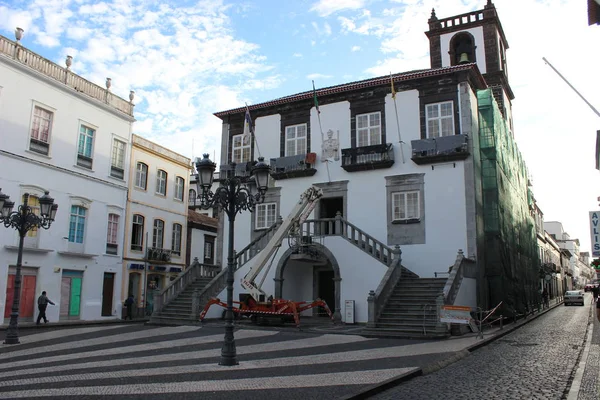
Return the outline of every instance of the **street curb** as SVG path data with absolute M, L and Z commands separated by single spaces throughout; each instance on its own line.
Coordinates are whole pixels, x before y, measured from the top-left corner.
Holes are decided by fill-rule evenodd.
M 560 302 L 543 311 L 537 313 L 526 319 L 522 320 L 509 328 L 505 328 L 484 339 L 480 342 L 470 346 L 462 350 L 452 353 L 452 355 L 446 358 L 416 369 L 412 371 L 387 380 L 381 383 L 370 386 L 358 393 L 353 395 L 341 398 L 340 400 L 359 400 L 368 399 L 369 397 L 387 390 L 416 377 L 433 373 L 467 357 L 473 352 L 485 346 L 527 324 L 564 303 Z
M 527 324 L 548 312 L 559 306 L 563 304 L 562 302 L 556 304 L 545 310 L 532 315 L 528 318 L 522 320 L 509 328 L 504 328 L 496 333 L 492 336 L 487 338 L 482 339 L 482 341 L 473 345 L 467 347 L 466 350 L 470 352 L 473 352 L 495 341 Z
M 25 330 L 36 329 L 62 328 L 69 327 L 76 327 L 93 326 L 100 325 L 123 324 L 129 324 L 144 323 L 148 321 L 148 319 L 129 320 L 114 319 L 109 320 L 103 320 L 81 321 L 65 321 L 53 322 L 46 324 L 42 324 L 38 325 L 34 323 L 20 324 L 17 326 L 19 331 Z M 9 326 L 7 325 L 0 325 L 0 331 L 6 331 Z
M 375 384 L 370 386 L 363 390 L 359 393 L 340 398 L 340 400 L 363 400 L 396 386 L 403 382 L 407 381 L 415 377 L 423 375 L 423 371 L 422 368 L 414 368 L 414 369 L 405 373 L 389 379 L 381 383 Z
M 570 387 L 565 400 L 577 400 L 581 387 L 581 383 L 584 374 L 588 356 L 590 351 L 594 327 L 593 322 L 593 308 L 594 303 L 592 303 L 588 317 L 588 324 L 584 338 L 584 343 L 582 352 L 581 352 L 577 361 L 577 368 L 575 369 L 575 373 L 570 381 Z

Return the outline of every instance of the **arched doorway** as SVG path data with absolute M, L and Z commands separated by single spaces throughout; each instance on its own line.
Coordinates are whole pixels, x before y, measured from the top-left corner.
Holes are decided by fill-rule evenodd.
M 339 265 L 331 251 L 321 244 L 314 243 L 310 246 L 313 254 L 309 257 L 296 257 L 294 249 L 288 249 L 279 260 L 275 273 L 275 297 L 293 300 L 303 300 L 321 298 L 326 302 L 333 313 L 335 321 L 341 321 L 340 288 L 341 277 Z

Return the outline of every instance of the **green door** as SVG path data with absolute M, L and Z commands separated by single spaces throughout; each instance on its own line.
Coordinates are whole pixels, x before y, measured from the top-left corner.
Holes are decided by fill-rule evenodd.
M 81 287 L 82 279 L 77 277 L 71 277 L 71 288 L 69 308 L 69 316 L 79 316 L 80 312 Z

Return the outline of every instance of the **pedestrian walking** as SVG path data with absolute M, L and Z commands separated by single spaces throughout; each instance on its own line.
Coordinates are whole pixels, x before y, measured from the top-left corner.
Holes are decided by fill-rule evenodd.
M 542 292 L 542 296 L 544 307 L 549 308 L 549 299 L 548 292 L 546 288 L 544 288 Z
M 42 318 L 43 318 L 45 323 L 49 322 L 46 316 L 46 309 L 48 304 L 56 305 L 55 304 L 55 303 L 50 300 L 47 296 L 45 291 L 44 290 L 40 296 L 39 296 L 37 301 L 38 303 L 38 307 L 39 313 L 38 315 L 36 324 L 39 325 Z
M 592 288 L 593 300 L 595 304 L 597 301 L 598 296 L 600 292 L 600 289 L 598 285 L 593 285 Z
M 125 319 L 127 319 L 127 317 L 131 320 L 132 320 L 133 308 L 134 301 L 134 297 L 131 293 L 128 298 L 125 301 L 126 308 L 127 312 Z

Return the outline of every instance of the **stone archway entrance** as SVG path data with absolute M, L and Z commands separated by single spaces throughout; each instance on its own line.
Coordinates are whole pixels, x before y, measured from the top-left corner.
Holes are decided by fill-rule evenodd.
M 341 321 L 340 289 L 341 278 L 339 264 L 331 251 L 321 244 L 313 243 L 312 248 L 318 256 L 313 260 L 299 260 L 292 257 L 294 250 L 289 248 L 280 258 L 275 273 L 275 298 L 313 299 L 320 297 L 325 300 L 333 313 L 335 322 Z M 300 283 L 296 285 L 285 285 L 286 279 L 293 279 Z

